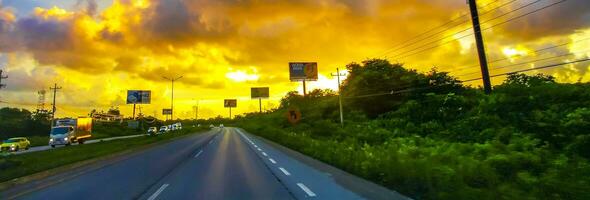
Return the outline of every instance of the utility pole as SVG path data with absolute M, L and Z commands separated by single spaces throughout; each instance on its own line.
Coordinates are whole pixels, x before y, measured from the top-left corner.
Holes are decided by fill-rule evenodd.
M 174 120 L 174 90 L 174 83 L 175 81 L 180 79 L 184 77 L 183 76 L 179 76 L 175 78 L 170 78 L 163 76 L 163 78 L 164 78 L 171 81 L 172 85 L 171 106 L 171 120 Z
M 6 84 L 2 84 L 2 79 L 7 79 L 8 77 L 9 76 L 4 76 L 3 74 L 3 70 L 0 69 L 0 89 L 4 88 L 5 86 L 6 88 Z
M 195 100 L 196 103 L 194 109 L 195 107 L 195 120 L 198 120 L 199 103 L 199 100 L 195 99 L 192 100 Z
M 9 78 L 8 77 L 8 76 L 3 75 L 3 70 L 0 69 L 0 89 L 5 88 L 6 86 L 6 84 L 2 84 L 2 80 L 5 79 Z
M 63 89 L 61 88 L 63 87 L 58 87 L 56 83 L 55 82 L 54 87 L 50 87 L 50 90 L 53 90 L 53 95 L 52 112 L 52 125 L 54 120 L 55 119 L 56 103 L 56 96 L 57 90 Z
M 338 90 L 339 104 L 340 120 L 342 128 L 344 126 L 343 117 L 343 113 L 342 96 L 340 84 L 340 76 L 344 76 L 345 75 L 341 74 L 340 75 L 339 68 L 337 68 L 337 73 L 335 74 L 330 74 L 334 77 L 335 76 L 337 77 L 338 85 Z
M 0 89 L 4 88 L 5 86 L 6 88 L 6 84 L 2 84 L 2 79 L 7 79 L 8 77 L 9 76 L 4 76 L 3 74 L 3 70 L 0 69 Z M 3 102 L 1 101 L 0 101 L 1 104 Z
M 478 10 L 476 0 L 468 0 L 468 2 L 470 9 L 473 24 L 474 34 L 476 42 L 481 69 L 484 91 L 486 94 L 490 94 L 492 91 L 492 89 L 487 60 L 486 56 L 484 43 L 480 25 Z

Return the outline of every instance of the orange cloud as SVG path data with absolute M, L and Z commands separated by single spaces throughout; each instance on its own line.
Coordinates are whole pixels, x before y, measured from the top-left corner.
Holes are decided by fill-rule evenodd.
M 0 52 L 31 61 L 33 69 L 26 68 L 13 60 L 9 61 L 10 71 L 25 80 L 35 79 L 34 84 L 19 88 L 19 92 L 27 89 L 30 93 L 53 82 L 57 82 L 67 87 L 62 102 L 71 102 L 72 110 L 76 111 L 94 107 L 124 106 L 122 100 L 126 89 L 152 89 L 154 93 L 154 105 L 146 106 L 147 113 L 151 113 L 169 105 L 169 83 L 162 76 L 185 75 L 178 83 L 178 102 L 183 113 L 192 113 L 191 98 L 207 99 L 203 105 L 211 106 L 209 116 L 215 116 L 222 111 L 220 100 L 227 97 L 239 97 L 248 102 L 248 88 L 252 86 L 270 86 L 274 96 L 271 104 L 288 91 L 297 89 L 299 84 L 288 81 L 287 63 L 293 61 L 316 61 L 319 65 L 321 81 L 308 83 L 310 88 L 334 88 L 335 82 L 330 75 L 338 67 L 370 57 L 379 56 L 386 50 L 446 21 L 457 17 L 467 10 L 464 0 L 415 0 L 401 1 L 369 0 L 365 1 L 345 0 L 247 0 L 243 1 L 223 0 L 114 0 L 111 5 L 98 13 L 94 1 L 86 1 L 87 5 L 77 5 L 76 9 L 66 9 L 57 7 L 37 8 L 28 16 L 16 17 L 11 10 L 0 8 Z M 485 31 L 484 34 L 490 60 L 506 58 L 507 54 L 516 54 L 512 50 L 502 51 L 505 47 L 524 49 L 531 53 L 510 60 L 491 64 L 492 74 L 518 68 L 496 69 L 511 63 L 522 62 L 544 56 L 553 56 L 570 52 L 567 46 L 537 53 L 532 51 L 576 40 L 569 37 L 589 28 L 590 8 L 585 0 L 571 0 L 560 6 L 548 9 L 548 13 L 536 15 Z M 405 63 L 407 67 L 426 70 L 436 66 L 441 70 L 459 71 L 455 75 L 477 72 L 479 67 L 465 68 L 478 63 L 472 37 L 462 37 L 470 31 L 456 33 L 470 26 L 468 22 L 441 33 L 448 38 L 432 43 L 437 37 L 424 41 L 440 47 L 409 57 L 395 56 L 401 52 L 392 52 L 384 55 Z M 556 70 L 550 72 L 570 81 L 574 77 L 588 77 L 585 65 L 576 65 L 566 73 Z M 489 20 L 522 4 L 515 4 L 482 16 L 482 21 Z M 484 12 L 501 4 L 490 1 L 479 1 Z M 248 112 L 250 107 L 247 102 L 244 107 L 238 108 L 238 112 Z M 584 45 L 580 43 L 574 48 L 582 50 Z M 22 82 L 8 82 L 13 86 Z M 460 78 L 473 78 L 476 74 Z M 419 47 L 420 43 L 406 49 Z M 575 54 L 579 57 L 588 54 Z

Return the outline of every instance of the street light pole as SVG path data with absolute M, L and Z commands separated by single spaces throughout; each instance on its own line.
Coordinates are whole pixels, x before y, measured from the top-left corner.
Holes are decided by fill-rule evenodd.
M 199 104 L 200 100 L 196 99 L 192 99 L 195 100 L 195 104 L 196 103 L 194 107 L 195 109 L 195 120 L 198 120 L 198 118 Z
M 179 76 L 175 78 L 169 78 L 164 76 L 162 77 L 170 81 L 171 81 L 172 87 L 171 85 L 172 90 L 171 99 L 171 120 L 174 120 L 174 89 L 174 83 L 175 81 L 180 79 L 184 77 L 183 76 Z

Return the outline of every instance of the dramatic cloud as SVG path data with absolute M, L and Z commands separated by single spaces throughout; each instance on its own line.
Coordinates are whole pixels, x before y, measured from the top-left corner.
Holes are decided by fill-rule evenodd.
M 271 104 L 287 91 L 300 89 L 297 83 L 291 83 L 288 79 L 287 63 L 291 61 L 315 61 L 319 63 L 322 80 L 310 84 L 311 88 L 335 88 L 330 72 L 351 62 L 374 57 L 387 58 L 418 70 L 428 70 L 432 67 L 450 71 L 464 79 L 478 77 L 477 58 L 468 16 L 460 19 L 456 22 L 467 21 L 447 30 L 439 29 L 432 32 L 438 35 L 405 43 L 410 45 L 400 50 L 385 51 L 443 23 L 467 13 L 468 7 L 464 0 L 243 0 L 115 0 L 109 5 L 93 0 L 71 0 L 71 7 L 44 6 L 29 10 L 18 10 L 0 5 L 0 53 L 11 58 L 6 62 L 11 77 L 8 98 L 23 99 L 23 92 L 34 97 L 34 92 L 55 82 L 66 86 L 61 101 L 70 103 L 72 113 L 96 107 L 122 106 L 126 89 L 150 89 L 154 91 L 154 106 L 146 108 L 150 113 L 168 105 L 171 83 L 162 77 L 185 76 L 177 82 L 179 89 L 175 95 L 182 113 L 190 113 L 195 99 L 211 99 L 203 101 L 213 107 L 209 115 L 214 117 L 223 98 L 237 96 L 247 98 L 250 86 L 271 86 L 273 93 Z M 590 7 L 587 0 L 569 0 L 563 3 L 484 31 L 487 53 L 491 62 L 492 74 L 588 57 L 588 43 L 582 40 L 590 37 Z M 485 28 L 558 1 L 544 1 L 509 14 L 512 10 L 535 1 L 524 0 L 496 9 L 507 1 L 479 1 L 483 22 L 504 15 L 498 19 L 482 24 Z M 556 75 L 562 81 L 590 80 L 587 62 L 544 71 Z M 542 58 L 564 55 L 570 55 L 522 65 L 514 65 Z M 249 111 L 250 106 L 243 106 L 238 112 Z M 551 48 L 540 53 L 535 50 Z

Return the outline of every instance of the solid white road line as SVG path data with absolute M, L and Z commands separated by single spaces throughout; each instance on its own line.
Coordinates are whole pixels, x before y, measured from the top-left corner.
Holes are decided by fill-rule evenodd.
M 288 171 L 281 167 L 278 168 L 286 175 L 289 176 L 291 175 Z
M 276 161 L 274 159 L 270 158 L 269 159 L 271 163 L 276 164 Z
M 264 152 L 261 153 L 265 156 L 269 156 Z
M 159 194 L 165 190 L 169 185 L 170 184 L 165 184 L 163 185 L 153 194 L 147 199 L 149 200 L 155 200 Z
M 298 186 L 310 197 L 314 197 L 317 195 L 313 192 L 307 187 L 302 183 L 297 183 Z
M 201 150 L 193 157 L 196 158 L 204 151 Z

